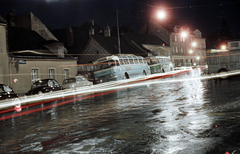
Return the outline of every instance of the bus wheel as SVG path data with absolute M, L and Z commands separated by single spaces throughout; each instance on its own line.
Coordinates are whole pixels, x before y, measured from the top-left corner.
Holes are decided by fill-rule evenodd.
M 228 71 L 226 69 L 222 69 L 219 71 L 219 75 L 224 75 L 220 77 L 222 80 L 223 78 L 223 80 L 228 78 L 229 76 L 225 74 L 228 74 Z
M 146 76 L 147 75 L 144 69 L 143 71 L 143 76 Z
M 128 79 L 129 79 L 129 77 L 128 73 L 125 73 L 125 78 Z

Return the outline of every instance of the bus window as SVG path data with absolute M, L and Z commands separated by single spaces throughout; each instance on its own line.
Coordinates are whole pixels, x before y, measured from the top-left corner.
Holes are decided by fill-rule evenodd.
M 134 64 L 134 62 L 132 58 L 130 60 L 129 58 L 130 64 Z
M 120 61 L 116 60 L 115 61 L 116 66 L 120 66 L 119 62 Z
M 128 59 L 124 59 L 124 62 L 127 66 L 129 63 Z
M 134 62 L 135 64 L 139 64 L 138 58 L 137 60 L 135 57 Z
M 124 65 L 123 59 L 120 59 L 119 57 L 120 63 L 120 65 Z
M 109 69 L 110 67 L 114 67 L 115 65 L 115 61 L 114 60 L 110 60 L 109 59 L 108 64 Z
M 140 64 L 144 63 L 143 62 L 142 58 L 139 58 L 139 59 Z
M 144 64 L 147 64 L 147 62 L 144 58 L 143 60 Z
M 106 62 L 101 63 L 103 64 L 102 67 L 104 69 L 108 68 L 108 63 Z

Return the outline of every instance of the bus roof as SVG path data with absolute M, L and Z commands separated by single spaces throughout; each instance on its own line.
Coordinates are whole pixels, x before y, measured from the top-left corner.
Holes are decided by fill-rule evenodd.
M 118 55 L 113 55 L 101 58 L 100 58 L 93 62 L 95 63 L 99 63 L 109 60 L 115 60 L 127 58 L 133 58 L 134 59 L 138 58 L 142 58 L 144 57 L 133 55 L 135 54 L 122 54 Z
M 164 56 L 154 56 L 150 57 L 146 57 L 146 59 L 170 59 L 170 57 Z

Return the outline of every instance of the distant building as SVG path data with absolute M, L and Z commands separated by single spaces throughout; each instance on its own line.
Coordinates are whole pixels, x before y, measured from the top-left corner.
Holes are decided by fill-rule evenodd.
M 205 38 L 202 38 L 201 32 L 197 29 L 193 31 L 192 31 L 187 27 L 176 26 L 176 25 L 170 26 L 162 25 L 156 21 L 152 19 L 145 25 L 142 28 L 139 32 L 141 34 L 145 34 L 154 35 L 158 37 L 165 42 L 170 45 L 172 56 L 173 61 L 176 67 L 179 66 L 191 66 L 194 64 L 198 65 L 202 65 L 206 63 L 205 59 L 206 53 L 206 43 Z M 186 36 L 182 36 L 183 32 L 184 32 Z M 195 46 L 191 45 L 195 42 Z M 197 57 L 201 59 L 196 60 Z
M 10 72 L 11 70 L 9 68 L 11 62 L 9 61 L 8 57 L 7 40 L 7 23 L 0 15 L 0 83 L 2 84 L 10 85 L 10 81 L 11 77 Z
M 228 44 L 228 47 L 224 49 L 211 49 L 207 50 L 207 57 L 208 69 L 208 73 L 219 73 L 223 72 L 240 70 L 240 41 L 238 40 L 233 40 L 235 41 L 230 41 L 226 44 Z
M 30 89 L 32 84 L 35 80 L 47 78 L 54 78 L 61 84 L 64 79 L 71 76 L 75 76 L 77 73 L 77 59 L 72 57 L 67 54 L 67 50 L 63 45 L 45 26 L 36 16 L 30 12 L 24 15 L 16 16 L 13 14 L 8 18 L 9 24 L 8 29 L 6 23 L 2 24 L 3 28 L 1 28 L 1 46 L 3 53 L 0 52 L 3 56 L 0 65 L 3 68 L 0 80 L 3 80 L 3 83 L 10 85 L 16 93 L 20 94 L 24 94 Z M 5 70 L 6 67 L 9 70 Z

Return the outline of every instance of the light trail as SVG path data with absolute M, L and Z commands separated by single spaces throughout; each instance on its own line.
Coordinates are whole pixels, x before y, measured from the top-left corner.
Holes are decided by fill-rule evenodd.
M 224 74 L 220 74 L 201 76 L 197 74 L 197 77 L 185 78 L 180 78 L 174 79 L 166 78 L 172 76 L 183 75 L 190 72 L 190 73 L 200 73 L 200 69 L 192 69 L 194 70 L 174 71 L 169 73 L 155 74 L 139 78 L 135 78 L 126 80 L 122 80 L 114 82 L 110 82 L 94 85 L 91 87 L 80 87 L 79 89 L 69 90 L 64 90 L 51 93 L 46 93 L 41 95 L 37 95 L 26 97 L 21 98 L 17 100 L 13 100 L 9 103 L 3 103 L 14 106 L 18 104 L 23 104 L 27 102 L 29 103 L 26 105 L 22 106 L 23 109 L 29 107 L 52 102 L 57 100 L 70 99 L 53 105 L 51 105 L 35 109 L 29 111 L 25 111 L 6 116 L 0 117 L 0 121 L 32 113 L 44 110 L 62 105 L 75 101 L 82 100 L 103 95 L 106 95 L 123 89 L 140 86 L 155 84 L 168 83 L 179 82 L 183 82 L 193 80 L 204 80 L 220 78 L 236 75 L 240 75 L 240 70 L 231 72 Z M 15 110 L 12 106 L 11 108 L 6 110 L 0 111 L 0 115 L 1 114 L 13 111 Z M 29 102 L 33 102 L 30 105 Z M 192 76 L 191 75 L 186 76 Z

